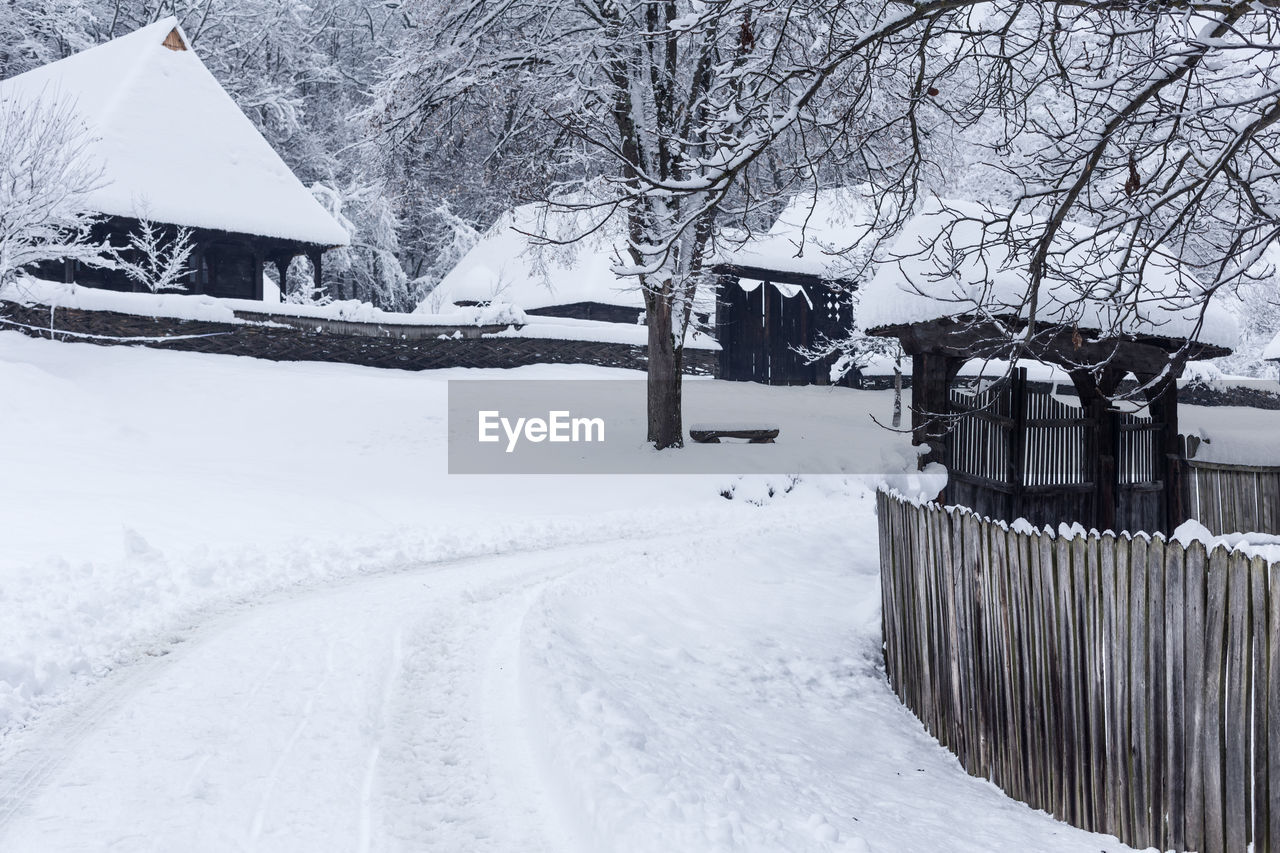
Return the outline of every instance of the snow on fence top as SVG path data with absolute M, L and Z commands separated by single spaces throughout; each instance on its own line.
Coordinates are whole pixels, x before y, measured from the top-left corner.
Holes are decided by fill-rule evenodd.
M 1021 213 L 1008 220 L 1008 211 L 990 209 L 971 201 L 932 201 L 908 221 L 887 252 L 860 298 L 859 325 L 867 329 L 923 322 L 966 314 L 1026 316 L 1028 244 L 1043 228 L 1043 221 Z M 1205 306 L 1204 288 L 1169 252 L 1160 250 L 1143 257 L 1130 256 L 1113 238 L 1078 224 L 1067 224 L 1054 245 L 1041 289 L 1037 320 L 1111 333 L 1192 339 L 1231 348 L 1237 343 L 1238 329 L 1234 316 L 1213 302 Z M 1115 298 L 1109 291 L 1119 280 L 1127 283 L 1128 298 Z
M 286 239 L 328 247 L 348 245 L 349 235 L 304 187 L 199 59 L 174 17 L 169 17 L 142 29 L 0 83 L 0 100 L 34 108 L 43 103 L 75 108 L 92 140 L 88 152 L 102 172 L 101 184 L 87 197 L 88 209 L 96 213 Z
M 843 187 L 799 194 L 791 198 L 777 219 L 765 234 L 747 238 L 735 246 L 730 238 L 730 246 L 717 258 L 718 262 L 814 276 L 829 280 L 856 278 L 873 248 L 876 211 L 866 187 Z

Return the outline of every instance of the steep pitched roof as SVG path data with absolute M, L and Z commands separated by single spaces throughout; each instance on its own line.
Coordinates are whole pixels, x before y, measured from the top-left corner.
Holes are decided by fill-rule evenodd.
M 987 208 L 973 201 L 933 199 L 905 224 L 877 266 L 871 281 L 862 289 L 858 311 L 859 326 L 868 329 L 905 325 L 981 312 L 991 315 L 1026 316 L 1029 279 L 1024 241 L 1042 232 L 1044 221 L 1022 212 L 1006 222 L 1009 211 Z M 1172 250 L 1161 247 L 1139 266 L 1120 241 L 1084 225 L 1067 222 L 1055 241 L 1051 264 L 1039 290 L 1038 321 L 1133 335 L 1191 339 L 1232 349 L 1238 342 L 1238 327 L 1234 316 L 1210 296 Z M 1136 289 L 1141 298 L 1117 299 L 1111 291 L 1111 283 L 1119 280 Z
M 718 258 L 719 262 L 783 272 L 812 275 L 829 280 L 856 278 L 862 270 L 875 243 L 876 211 L 871 190 L 861 186 L 850 186 L 801 193 L 789 199 L 785 207 L 768 231 L 737 242 L 730 239 Z
M 431 306 L 467 301 L 512 303 L 526 310 L 585 301 L 637 309 L 643 308 L 643 298 L 635 278 L 621 277 L 612 272 L 625 244 L 621 215 L 615 215 L 598 228 L 601 213 L 593 210 L 578 210 L 531 202 L 506 212 L 444 278 L 423 304 Z M 565 245 L 553 245 L 546 241 L 575 241 Z
M 35 101 L 40 99 L 73 102 L 94 141 L 89 152 L 103 172 L 102 185 L 89 196 L 89 208 L 98 213 L 286 239 L 325 246 L 347 245 L 348 234 L 299 181 L 199 59 L 172 16 L 124 36 L 0 83 L 0 100 Z

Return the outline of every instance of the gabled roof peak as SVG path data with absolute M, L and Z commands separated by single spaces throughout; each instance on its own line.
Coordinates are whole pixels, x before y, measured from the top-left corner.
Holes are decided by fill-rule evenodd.
M 184 39 L 178 28 L 174 26 L 162 42 L 163 46 L 173 51 L 186 51 L 188 48 Z

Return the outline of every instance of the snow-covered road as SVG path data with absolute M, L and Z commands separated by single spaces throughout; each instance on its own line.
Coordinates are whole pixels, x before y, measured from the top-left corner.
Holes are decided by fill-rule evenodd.
M 862 532 L 777 514 L 768 526 L 744 524 L 691 544 L 687 536 L 651 537 L 417 567 L 267 602 L 212 620 L 169 651 L 108 677 L 90 698 L 35 727 L 0 772 L 0 849 L 7 851 L 348 851 L 1077 850 L 1120 849 L 1004 798 L 994 787 L 966 776 L 890 695 L 876 666 L 877 590 L 873 550 L 851 548 Z
M 14 762 L 29 780 L 24 786 L 7 772 L 0 783 L 0 815 L 11 813 L 0 848 L 11 851 L 88 850 L 563 850 L 571 848 L 543 799 L 541 776 L 534 771 L 517 695 L 519 624 L 532 598 L 549 580 L 597 562 L 600 555 L 583 550 L 476 560 L 362 581 L 255 608 L 214 622 L 166 655 L 121 674 L 121 689 L 107 684 L 111 708 L 99 699 L 80 712 L 89 729 L 62 721 Z

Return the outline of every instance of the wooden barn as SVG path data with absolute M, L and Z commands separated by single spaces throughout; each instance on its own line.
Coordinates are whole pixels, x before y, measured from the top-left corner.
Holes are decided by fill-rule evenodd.
M 145 219 L 172 236 L 178 227 L 189 229 L 194 247 L 185 286 L 190 293 L 261 300 L 265 265 L 272 265 L 282 277 L 293 257 L 309 257 L 318 286 L 324 250 L 348 244 L 348 234 L 295 176 L 200 60 L 175 18 L 171 17 L 103 44 L 0 83 L 0 100 L 33 104 L 52 101 L 74 107 L 92 140 L 88 153 L 102 177 L 85 202 L 89 211 L 102 215 L 94 236 L 122 247 Z M 56 269 L 41 269 L 37 273 L 93 287 L 128 290 L 137 286 L 120 271 L 77 266 L 69 262 Z
M 723 254 L 715 268 L 717 276 L 716 338 L 721 345 L 719 375 L 723 379 L 779 385 L 828 384 L 833 358 L 812 361 L 801 352 L 819 345 L 823 340 L 844 338 L 853 329 L 853 294 L 871 249 L 874 211 L 861 188 L 837 188 L 793 197 L 767 233 L 742 241 Z M 849 375 L 845 381 L 856 381 L 856 375 Z
M 642 295 L 634 278 L 616 276 L 613 270 L 624 242 L 621 216 L 615 216 L 600 224 L 601 212 L 590 209 L 580 210 L 534 202 L 505 212 L 428 296 L 420 310 L 445 311 L 450 305 L 467 306 L 493 302 L 513 304 L 531 315 L 632 324 L 643 322 L 644 308 Z

